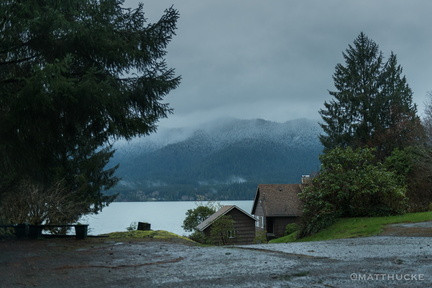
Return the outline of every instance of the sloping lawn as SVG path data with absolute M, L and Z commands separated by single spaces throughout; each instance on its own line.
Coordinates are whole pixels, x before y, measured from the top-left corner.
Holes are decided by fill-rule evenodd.
M 114 232 L 106 234 L 103 234 L 103 236 L 107 236 L 110 238 L 118 239 L 139 240 L 159 240 L 175 242 L 178 241 L 196 243 L 187 237 L 181 236 L 167 231 L 161 230 L 152 231 L 154 230 L 145 231 L 141 231 L 135 230 L 134 231 Z
M 377 235 L 382 231 L 384 226 L 388 224 L 403 223 L 412 223 L 417 222 L 432 221 L 432 212 L 423 212 L 421 213 L 410 213 L 402 215 L 383 217 L 346 218 L 341 219 L 331 226 L 311 236 L 300 239 L 295 239 L 295 233 L 279 238 L 270 241 L 269 243 L 280 243 L 297 242 L 316 241 L 336 239 L 347 238 L 364 237 Z

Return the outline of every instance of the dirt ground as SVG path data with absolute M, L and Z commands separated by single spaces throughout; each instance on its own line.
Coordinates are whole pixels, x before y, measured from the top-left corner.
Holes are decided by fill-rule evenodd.
M 85 240 L 77 240 L 73 238 L 28 240 L 0 240 L 0 287 L 197 287 L 403 287 L 432 287 L 432 234 L 432 221 L 426 224 L 388 226 L 381 236 L 305 243 L 254 245 L 238 247 L 202 247 L 182 240 L 167 242 L 152 239 L 114 241 L 108 238 L 89 238 Z

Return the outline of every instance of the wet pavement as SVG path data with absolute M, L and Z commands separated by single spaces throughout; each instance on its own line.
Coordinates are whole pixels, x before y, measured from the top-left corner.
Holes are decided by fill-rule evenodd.
M 114 241 L 108 238 L 89 238 L 85 240 L 68 239 L 8 240 L 0 241 L 0 287 L 179 287 L 426 287 L 432 286 L 432 241 L 427 237 L 411 237 L 378 236 L 364 238 L 298 243 L 255 245 L 228 247 L 203 247 L 184 241 L 168 242 L 153 240 Z

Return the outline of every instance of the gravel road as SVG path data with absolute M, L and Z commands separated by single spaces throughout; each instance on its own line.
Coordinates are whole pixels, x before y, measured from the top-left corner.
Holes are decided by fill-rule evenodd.
M 102 238 L 82 240 L 68 239 L 49 239 L 33 241 L 0 241 L 0 287 L 162 287 L 366 287 L 432 287 L 432 245 L 430 237 L 410 237 L 376 236 L 374 237 L 301 243 L 250 245 L 230 247 L 203 247 L 184 243 L 162 242 L 154 240 L 118 242 Z
M 380 236 L 376 237 L 372 237 L 348 239 L 343 239 L 327 241 L 295 243 L 239 246 L 250 249 L 260 249 L 268 251 L 275 251 L 284 253 L 305 255 L 315 257 L 323 257 L 337 260 L 350 261 L 357 259 L 360 261 L 364 261 L 370 258 L 389 258 L 393 257 L 402 258 L 408 258 L 412 257 L 420 259 L 430 257 L 432 262 L 432 242 L 430 237 L 391 237 Z

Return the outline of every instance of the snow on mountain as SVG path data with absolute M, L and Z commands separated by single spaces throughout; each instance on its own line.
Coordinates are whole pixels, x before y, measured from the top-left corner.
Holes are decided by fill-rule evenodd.
M 266 139 L 272 141 L 283 141 L 286 145 L 294 147 L 300 145 L 316 145 L 316 137 L 321 133 L 321 129 L 316 121 L 307 119 L 300 119 L 288 121 L 284 123 L 273 122 L 260 119 L 248 120 L 242 120 L 231 118 L 227 118 L 212 122 L 205 123 L 199 126 L 178 128 L 165 128 L 161 127 L 157 132 L 145 137 L 135 138 L 128 142 L 124 140 L 118 142 L 114 147 L 120 153 L 132 154 L 147 152 L 152 152 L 171 144 L 175 144 L 193 138 L 206 137 L 212 142 L 212 146 L 216 148 L 221 148 L 244 139 Z
M 253 120 L 223 119 L 214 122 L 205 123 L 199 126 L 170 129 L 160 128 L 158 132 L 146 137 L 133 139 L 129 142 L 122 141 L 115 145 L 116 152 L 111 164 L 121 163 L 116 175 L 123 179 L 116 189 L 128 193 L 139 191 L 147 196 L 156 193 L 161 199 L 168 200 L 184 199 L 185 195 L 191 195 L 201 193 L 219 199 L 230 196 L 239 199 L 249 198 L 257 183 L 297 183 L 302 175 L 318 170 L 319 166 L 318 154 L 323 150 L 318 138 L 322 130 L 316 121 L 301 119 L 280 123 L 257 119 Z

